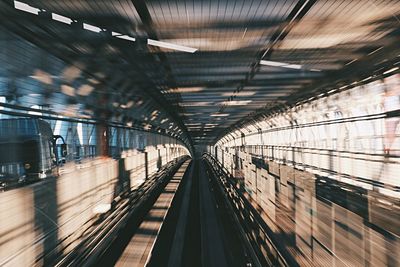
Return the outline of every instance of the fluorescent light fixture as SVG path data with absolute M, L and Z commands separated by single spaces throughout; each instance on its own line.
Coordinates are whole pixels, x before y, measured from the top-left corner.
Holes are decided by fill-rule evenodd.
M 38 8 L 33 7 L 28 4 L 22 2 L 16 1 L 14 1 L 14 5 L 15 9 L 16 9 L 27 12 L 33 14 L 38 15 L 38 14 L 41 10 Z
M 16 9 L 27 12 L 33 14 L 38 15 L 38 14 L 41 10 L 37 8 L 31 6 L 25 3 L 17 1 L 14 1 L 14 5 L 15 9 Z
M 345 64 L 345 66 L 349 65 L 358 60 L 359 59 L 355 59 Z
M 301 69 L 302 67 L 301 65 L 293 64 L 278 62 L 272 61 L 262 60 L 261 59 L 260 64 L 270 66 L 279 67 L 295 69 Z
M 52 19 L 56 21 L 58 21 L 63 23 L 68 24 L 70 25 L 73 21 L 72 19 L 55 13 L 52 13 Z
M 224 105 L 229 106 L 235 106 L 244 105 L 248 104 L 252 102 L 252 100 L 241 100 L 237 101 L 227 101 L 223 102 Z
M 383 47 L 384 46 L 380 47 L 367 54 L 368 56 L 373 54 L 382 49 Z
M 131 108 L 134 104 L 134 101 L 130 100 L 132 101 L 128 101 L 126 105 L 127 108 Z
M 287 63 L 272 61 L 264 60 L 260 60 L 260 64 L 263 65 L 277 67 L 289 68 L 294 69 L 300 69 L 303 67 L 300 65 Z
M 391 69 L 386 71 L 383 73 L 384 75 L 395 71 L 399 69 L 399 67 L 395 67 Z
M 231 114 L 224 113 L 221 113 L 217 114 L 212 114 L 209 116 L 214 117 L 226 117 L 230 115 Z
M 189 47 L 173 44 L 165 42 L 148 39 L 147 41 L 148 45 L 150 45 L 164 48 L 181 51 L 186 52 L 193 53 L 197 51 L 197 49 Z
M 263 65 L 272 66 L 281 67 L 289 64 L 287 63 L 276 62 L 274 61 L 260 60 L 260 64 Z
M 320 71 L 322 70 L 313 68 L 311 69 L 309 70 L 311 71 L 318 72 L 322 72 Z
M 205 102 L 199 101 L 201 102 L 192 102 L 180 103 L 179 105 L 184 107 L 199 106 L 208 106 L 214 104 L 211 102 Z
M 301 65 L 293 64 L 288 64 L 290 65 L 286 65 L 282 66 L 282 67 L 294 69 L 300 69 L 303 67 Z
M 98 84 L 101 83 L 97 80 L 93 78 L 89 78 L 88 81 L 93 84 Z
M 135 41 L 137 40 L 133 37 L 131 37 L 127 35 L 122 35 L 120 36 L 115 36 L 118 38 L 134 42 Z
M 134 42 L 135 41 L 137 40 L 133 37 L 129 37 L 131 36 L 126 35 L 116 32 L 112 32 L 112 36 L 116 37 L 117 38 L 126 40 Z
M 186 116 L 193 116 L 198 114 L 196 113 L 181 113 L 181 115 Z
M 370 76 L 362 80 L 360 81 L 363 82 L 364 82 L 369 80 L 373 78 L 373 76 Z
M 203 91 L 203 88 L 199 87 L 187 87 L 185 88 L 172 88 L 167 91 L 170 93 L 194 93 L 198 92 Z
M 83 24 L 83 28 L 90 31 L 98 33 L 102 31 L 102 29 L 96 26 L 90 24 L 84 23 Z
M 243 91 L 239 92 L 233 95 L 240 96 L 252 96 L 257 92 L 253 91 Z M 226 93 L 222 93 L 222 96 L 228 96 L 228 97 L 234 94 L 231 93 L 229 92 Z

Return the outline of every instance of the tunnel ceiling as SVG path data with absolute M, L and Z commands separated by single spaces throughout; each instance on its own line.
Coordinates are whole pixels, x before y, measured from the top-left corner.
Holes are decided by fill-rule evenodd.
M 0 3 L 2 26 L 11 33 L 2 37 L 15 39 L 20 48 L 4 48 L 2 60 L 9 64 L 7 69 L 3 63 L 3 79 L 2 94 L 19 94 L 15 92 L 19 79 L 27 77 L 62 90 L 59 96 L 51 96 L 50 106 L 55 110 L 58 102 L 61 110 L 62 103 L 80 104 L 76 115 L 82 114 L 136 124 L 142 127 L 175 134 L 196 145 L 214 141 L 217 137 L 258 110 L 267 110 L 287 103 L 302 92 L 336 80 L 354 71 L 363 64 L 369 72 L 376 62 L 386 62 L 399 54 L 400 1 L 353 0 L 335 1 L 250 0 L 232 1 L 149 1 L 110 0 L 104 1 L 25 0 L 20 2 L 38 10 L 38 15 L 16 9 L 14 1 L 7 0 Z M 146 44 L 149 39 L 196 49 L 194 53 Z M 53 18 L 52 12 L 71 20 L 70 24 Z M 79 69 L 79 79 L 71 80 L 69 75 L 74 74 L 74 67 Z M 101 32 L 96 32 L 96 28 L 86 29 L 83 23 L 101 28 Z M 9 51 L 19 52 L 19 56 L 11 57 Z M 37 46 L 43 52 L 37 52 L 31 44 Z M 34 54 L 36 60 L 25 60 Z M 44 57 L 43 51 L 52 55 Z M 35 93 L 32 85 L 31 94 Z

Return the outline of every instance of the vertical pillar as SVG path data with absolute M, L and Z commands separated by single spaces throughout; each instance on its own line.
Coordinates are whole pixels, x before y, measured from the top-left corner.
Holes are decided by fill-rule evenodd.
M 117 152 L 116 152 L 118 157 L 120 157 L 121 153 L 123 149 L 123 142 L 121 142 L 121 138 L 123 137 L 121 134 L 121 128 L 116 128 L 116 130 L 114 134 L 116 134 L 116 142 Z
M 148 169 L 148 152 L 144 152 L 145 156 L 145 179 L 148 179 L 148 172 L 149 174 Z
M 98 149 L 98 156 L 107 157 L 109 156 L 109 133 L 107 125 L 103 124 L 105 123 L 101 123 L 96 125 L 97 138 L 96 139 L 97 143 L 96 145 Z

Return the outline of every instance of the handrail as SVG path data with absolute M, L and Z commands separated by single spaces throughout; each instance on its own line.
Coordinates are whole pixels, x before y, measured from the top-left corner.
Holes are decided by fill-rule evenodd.
M 300 169 L 302 167 L 310 169 L 314 174 L 321 175 L 317 172 L 322 172 L 331 175 L 339 175 L 343 177 L 377 187 L 388 189 L 396 192 L 400 192 L 400 186 L 387 183 L 388 182 L 376 181 L 372 180 L 372 179 L 359 176 L 352 174 L 338 172 L 334 170 L 329 169 L 313 165 L 308 164 L 304 162 L 298 162 L 288 159 L 282 160 L 282 159 L 266 155 L 263 155 L 263 159 L 272 160 L 278 163 L 285 164 L 290 164 L 294 167 Z M 400 158 L 400 156 L 389 156 L 382 160 L 379 160 L 356 157 L 352 157 L 351 154 L 361 155 L 372 156 L 384 156 L 380 154 L 368 154 L 352 152 L 330 150 L 326 149 L 292 147 L 297 150 L 298 153 L 301 150 L 310 150 L 310 152 L 306 152 L 307 154 L 318 155 L 317 151 L 328 153 L 331 152 L 349 154 L 348 156 L 340 155 L 332 155 L 335 157 L 346 158 L 356 160 L 362 160 L 370 162 L 376 162 L 384 164 L 394 164 L 398 161 L 390 161 L 390 158 Z M 276 146 L 264 145 L 261 149 L 272 148 L 281 149 L 290 148 L 287 146 Z M 249 151 L 247 153 L 252 156 L 258 158 L 262 156 Z M 248 145 L 249 148 L 260 146 L 261 145 Z

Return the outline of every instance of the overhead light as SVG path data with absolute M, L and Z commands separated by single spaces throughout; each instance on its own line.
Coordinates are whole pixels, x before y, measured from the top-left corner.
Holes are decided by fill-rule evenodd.
M 135 41 L 137 40 L 133 37 L 131 37 L 127 35 L 121 35 L 119 36 L 115 36 L 115 37 L 126 40 L 134 42 Z
M 231 114 L 221 113 L 219 114 L 212 114 L 209 116 L 214 117 L 225 117 L 230 115 Z
M 282 67 L 280 66 L 288 65 L 288 63 L 275 62 L 275 61 L 260 60 L 260 64 L 270 66 Z
M 369 80 L 373 78 L 373 76 L 370 76 L 362 80 L 360 81 L 363 82 L 364 82 Z
M 84 23 L 83 24 L 83 28 L 90 31 L 98 33 L 102 31 L 102 29 L 96 26 L 90 24 Z
M 257 92 L 253 91 L 243 91 L 239 92 L 233 95 L 240 96 L 251 96 L 255 94 Z M 225 96 L 230 96 L 233 94 L 229 92 L 230 93 L 223 93 L 220 95 Z
M 165 42 L 148 39 L 147 41 L 148 45 L 149 45 L 166 48 L 169 49 L 181 51 L 186 52 L 193 53 L 197 51 L 197 49 L 189 47 L 173 44 Z
M 114 37 L 130 41 L 134 42 L 135 40 L 136 42 L 136 38 L 116 32 L 112 32 L 112 36 L 114 36 Z
M 184 107 L 199 106 L 208 106 L 214 104 L 211 102 L 188 102 L 184 103 L 179 103 L 179 105 Z
M 128 101 L 126 105 L 127 108 L 131 108 L 134 104 L 134 101 L 130 100 L 132 101 Z
M 194 93 L 198 92 L 203 91 L 203 88 L 201 87 L 187 87 L 183 88 L 172 88 L 167 91 L 167 92 L 172 93 Z
M 382 49 L 383 49 L 383 45 L 382 47 L 380 47 L 367 54 L 368 56 L 373 54 Z
M 17 1 L 14 1 L 14 5 L 15 9 L 16 9 L 27 12 L 33 14 L 38 15 L 38 14 L 41 10 L 37 8 L 31 6 L 25 3 Z
M 300 69 L 303 67 L 300 65 L 287 63 L 272 61 L 264 60 L 260 60 L 260 64 L 262 65 L 278 67 L 288 68 L 295 69 Z
M 303 67 L 301 65 L 293 64 L 288 64 L 290 65 L 285 65 L 281 67 L 295 69 L 300 69 Z
M 73 21 L 72 19 L 55 13 L 52 13 L 52 19 L 56 21 L 58 21 L 63 23 L 68 24 L 70 25 Z
M 349 65 L 358 60 L 359 59 L 355 59 L 345 64 L 345 66 Z
M 248 104 L 252 102 L 252 100 L 241 100 L 239 101 L 224 101 L 223 104 L 227 106 L 235 106 L 244 105 Z
M 393 68 L 389 70 L 388 70 L 383 73 L 384 75 L 395 71 L 399 69 L 399 67 L 394 67 L 396 68 Z

